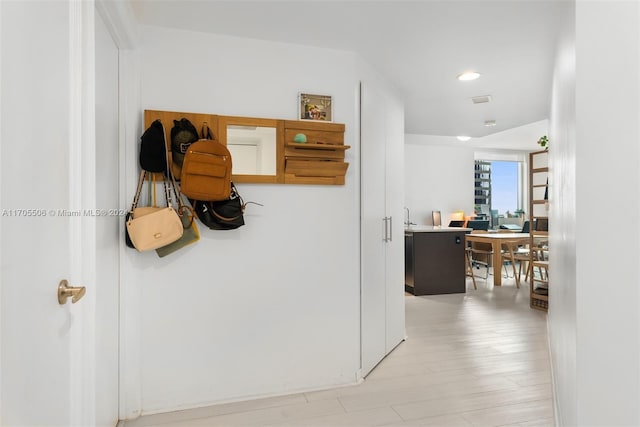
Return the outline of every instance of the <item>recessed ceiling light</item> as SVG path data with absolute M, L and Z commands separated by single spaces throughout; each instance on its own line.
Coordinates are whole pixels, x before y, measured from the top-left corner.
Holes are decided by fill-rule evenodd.
M 471 137 L 469 136 L 457 136 L 457 139 L 460 141 L 467 141 L 471 139 Z
M 484 126 L 489 127 L 497 126 L 496 125 L 496 121 L 494 120 L 487 120 L 484 122 Z
M 461 74 L 457 76 L 458 80 L 465 81 L 469 81 L 477 79 L 480 77 L 480 73 L 473 71 L 469 71 Z

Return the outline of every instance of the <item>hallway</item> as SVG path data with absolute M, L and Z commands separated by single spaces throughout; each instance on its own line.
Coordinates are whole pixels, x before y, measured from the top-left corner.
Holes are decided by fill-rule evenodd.
M 407 340 L 401 344 L 359 385 L 223 405 L 144 417 L 134 421 L 119 424 L 128 427 L 153 426 L 159 425 L 167 427 L 190 426 L 407 426 L 553 426 L 553 413 L 547 338 L 546 313 L 530 309 L 527 283 L 517 290 L 512 279 L 504 279 L 502 287 L 495 288 L 479 279 L 477 292 L 468 281 L 466 294 L 415 297 L 407 294 L 406 299 Z

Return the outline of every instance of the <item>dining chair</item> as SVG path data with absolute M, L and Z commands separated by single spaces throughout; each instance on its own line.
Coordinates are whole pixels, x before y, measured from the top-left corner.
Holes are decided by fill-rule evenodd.
M 466 247 L 468 248 L 465 248 L 465 274 L 466 276 L 470 276 L 472 279 L 473 285 L 475 290 L 477 290 L 477 286 L 474 273 L 473 272 L 473 266 L 471 260 L 471 252 L 470 247 Z
M 548 251 L 548 245 L 546 241 L 538 242 L 538 245 L 531 249 L 534 251 L 533 256 L 533 264 L 530 270 L 531 278 L 533 281 L 533 273 L 534 275 L 533 267 L 537 268 L 538 272 L 538 276 L 543 280 L 547 280 Z
M 471 242 L 470 246 L 467 248 L 472 268 L 474 267 L 478 269 L 482 266 L 486 268 L 485 280 L 488 278 L 491 262 L 490 262 L 493 255 L 492 243 L 478 242 Z M 473 230 L 470 234 L 486 234 L 487 230 Z
M 505 253 L 507 249 L 504 244 L 502 248 L 502 254 L 505 255 L 502 267 L 504 268 L 506 277 L 510 278 L 507 268 L 508 263 L 512 262 L 513 264 L 518 263 L 518 270 L 517 275 L 519 280 L 521 277 L 522 269 L 524 264 L 526 273 L 525 280 L 528 280 L 529 275 L 528 264 L 530 259 L 529 242 L 529 238 L 517 239 L 517 246 L 512 247 L 513 255 L 513 261 L 509 255 Z M 499 230 L 499 232 L 505 233 L 514 232 L 508 230 Z M 536 256 L 536 252 L 534 250 L 534 257 Z
M 517 275 L 522 281 L 522 272 L 525 271 L 525 281 L 531 280 L 531 275 L 534 274 L 534 264 L 537 261 L 544 261 L 548 259 L 546 246 L 546 242 L 543 242 L 544 246 L 538 246 L 538 245 L 531 247 L 529 239 L 523 239 L 516 249 L 515 248 L 513 253 L 515 261 L 518 263 L 518 270 Z M 542 279 L 546 279 L 546 270 L 538 265 L 535 268 L 537 269 L 538 277 Z
M 522 246 L 528 243 L 528 239 L 512 239 L 502 242 L 501 247 L 502 251 L 501 256 L 502 264 L 506 270 L 506 265 L 510 264 L 511 265 L 517 288 L 520 288 L 520 274 L 516 272 L 516 268 L 515 265 L 518 260 L 515 255 L 518 251 L 520 246 Z
M 528 240 L 525 244 L 519 245 L 516 251 L 514 251 L 514 258 L 518 263 L 518 272 L 517 274 L 521 281 L 521 275 L 524 266 L 525 276 L 525 281 L 529 281 L 531 256 L 533 253 L 534 260 L 538 258 L 535 251 L 532 253 L 529 247 L 529 243 Z
M 509 273 L 507 269 L 507 265 L 510 261 L 503 258 L 502 267 L 504 269 L 504 273 L 506 278 L 512 278 L 512 276 L 509 276 Z M 515 233 L 513 232 L 515 231 L 510 228 L 501 228 L 505 225 L 503 225 L 496 231 L 500 234 L 504 234 Z M 501 247 L 501 251 L 504 255 L 505 249 L 504 244 L 502 248 Z

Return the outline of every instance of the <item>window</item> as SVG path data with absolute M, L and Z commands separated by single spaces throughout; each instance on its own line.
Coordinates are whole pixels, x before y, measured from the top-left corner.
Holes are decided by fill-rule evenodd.
M 482 218 L 491 220 L 491 228 L 497 228 L 502 221 L 498 219 L 522 215 L 522 196 L 521 192 L 522 184 L 522 163 L 515 161 L 476 160 L 474 173 L 475 181 L 475 200 L 474 200 L 476 215 Z

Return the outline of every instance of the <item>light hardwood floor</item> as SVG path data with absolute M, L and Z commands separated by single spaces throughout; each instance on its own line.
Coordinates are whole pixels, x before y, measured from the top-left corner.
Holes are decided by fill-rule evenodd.
M 415 297 L 407 294 L 406 299 L 407 340 L 401 344 L 359 385 L 326 390 L 142 417 L 134 421 L 118 424 L 125 427 L 159 426 L 167 427 L 210 426 L 508 426 L 553 426 L 553 413 L 547 338 L 546 313 L 530 309 L 528 305 L 528 286 L 524 280 L 520 289 L 515 288 L 514 279 L 503 279 L 503 286 L 494 288 L 490 283 L 478 279 L 478 290 L 474 290 L 469 278 L 466 294 Z

